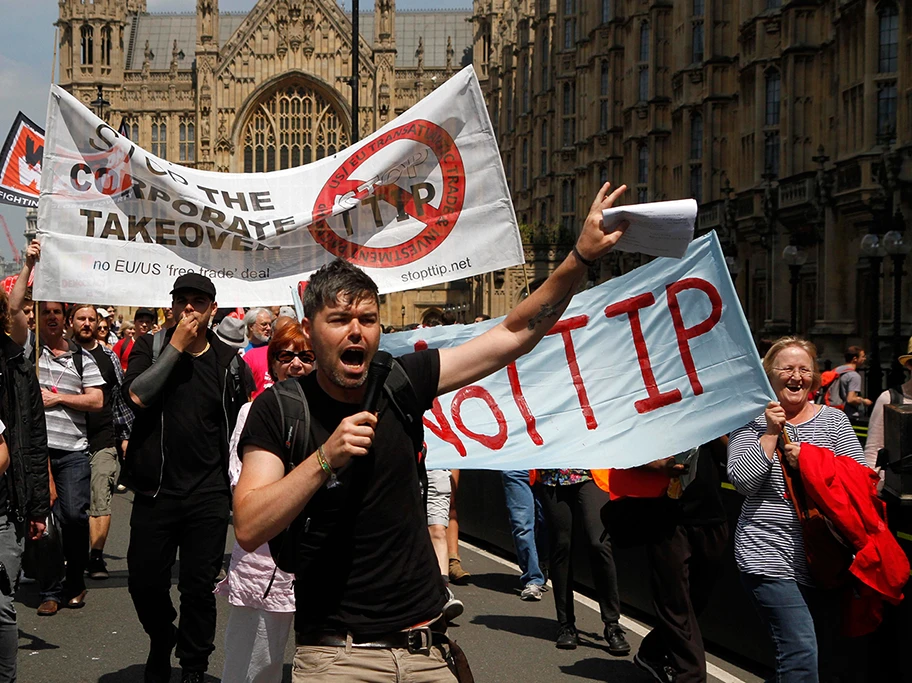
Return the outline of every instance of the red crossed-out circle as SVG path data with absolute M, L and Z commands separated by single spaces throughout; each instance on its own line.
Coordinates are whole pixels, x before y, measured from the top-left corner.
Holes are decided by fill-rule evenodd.
M 462 211 L 465 195 L 465 173 L 463 161 L 455 142 L 446 130 L 434 123 L 424 120 L 415 120 L 392 129 L 351 154 L 332 175 L 317 196 L 314 207 L 314 221 L 309 227 L 312 237 L 329 252 L 360 266 L 378 268 L 389 268 L 409 264 L 423 257 L 441 245 L 452 231 Z M 405 212 L 426 226 L 419 234 L 403 243 L 386 247 L 370 247 L 353 242 L 338 234 L 327 225 L 325 218 L 331 215 L 336 197 L 354 191 L 360 200 L 369 195 L 367 191 L 357 190 L 365 181 L 352 178 L 361 165 L 389 144 L 400 140 L 417 141 L 429 147 L 436 157 L 442 171 L 443 189 L 438 210 L 429 204 L 422 205 L 423 215 L 418 217 L 413 195 L 395 185 L 378 185 L 373 187 L 373 195 L 391 204 L 396 205 L 396 193 Z

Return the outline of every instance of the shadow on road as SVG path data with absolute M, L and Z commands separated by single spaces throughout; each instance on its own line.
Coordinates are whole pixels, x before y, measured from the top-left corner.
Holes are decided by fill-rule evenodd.
M 144 665 L 140 664 L 135 664 L 119 671 L 104 674 L 98 678 L 98 683 L 136 683 L 143 680 L 144 669 Z M 219 683 L 220 679 L 207 673 L 203 679 L 204 683 Z M 172 667 L 171 681 L 178 681 L 180 677 L 180 670 Z
M 506 594 L 515 595 L 519 595 L 519 582 L 517 577 L 513 575 L 494 573 L 485 573 L 483 574 L 473 574 L 465 580 L 467 585 L 475 586 L 484 589 Z
M 19 648 L 21 650 L 31 651 L 54 650 L 59 649 L 60 646 L 49 642 L 31 633 L 27 633 L 19 628 L 18 633 L 20 643 Z
M 596 681 L 611 681 L 615 683 L 644 683 L 652 679 L 649 675 L 638 669 L 631 661 L 614 661 L 602 658 L 588 658 L 577 661 L 570 665 L 563 665 L 559 667 L 563 674 Z
M 556 636 L 557 628 L 557 621 L 541 617 L 530 616 L 498 615 L 487 614 L 475 616 L 470 623 L 481 625 L 496 631 L 506 631 L 517 635 L 536 638 L 550 642 Z

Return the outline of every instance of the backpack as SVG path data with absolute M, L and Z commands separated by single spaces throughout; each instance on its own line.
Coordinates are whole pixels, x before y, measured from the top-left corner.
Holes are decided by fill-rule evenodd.
M 839 409 L 843 409 L 845 404 L 832 404 L 830 400 L 830 393 L 834 384 L 846 371 L 840 372 L 836 369 L 824 371 L 821 375 L 821 383 L 815 398 L 815 403 Z
M 73 365 L 81 379 L 83 376 L 83 365 L 84 367 L 83 348 L 71 340 L 67 339 L 69 350 L 72 353 Z M 33 366 L 36 364 L 36 350 L 34 346 L 31 346 L 29 352 L 28 358 L 32 362 Z
M 283 459 L 286 475 L 306 458 L 311 452 L 310 444 L 316 440 L 311 430 L 311 417 L 305 393 L 297 379 L 291 378 L 272 385 L 269 389 L 276 394 L 284 437 L 284 448 Z M 425 464 L 426 449 L 424 444 L 422 414 L 413 385 L 401 364 L 395 358 L 383 388 L 390 405 L 395 410 L 411 439 L 415 450 L 415 459 L 422 495 L 426 506 L 427 486 L 427 474 Z M 302 526 L 306 532 L 307 523 L 303 514 L 299 514 L 288 527 L 269 541 L 270 552 L 278 568 L 287 573 L 294 573 Z M 271 579 L 267 592 L 273 583 Z

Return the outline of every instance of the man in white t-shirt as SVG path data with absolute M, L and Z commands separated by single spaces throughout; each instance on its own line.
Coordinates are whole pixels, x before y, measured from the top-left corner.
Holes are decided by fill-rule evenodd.
M 897 388 L 888 389 L 881 393 L 876 400 L 871 411 L 864 451 L 865 458 L 869 467 L 876 469 L 878 452 L 884 447 L 885 438 L 884 431 L 884 406 L 893 403 L 912 404 L 912 378 Z M 909 338 L 908 353 L 898 357 L 899 364 L 912 372 L 912 338 Z M 897 395 L 892 395 L 895 391 Z M 901 401 L 896 401 L 901 397 Z
M 37 611 L 40 616 L 53 616 L 60 607 L 79 608 L 84 607 L 86 591 L 84 573 L 88 559 L 89 535 L 88 511 L 91 500 L 90 478 L 91 474 L 87 438 L 86 413 L 101 411 L 104 401 L 102 387 L 105 382 L 93 358 L 78 346 L 64 337 L 66 315 L 61 302 L 38 302 L 41 349 L 27 351 L 38 359 L 39 377 L 47 427 L 51 482 L 51 498 L 55 516 L 60 524 L 66 568 L 64 580 L 56 578 L 40 585 L 41 603 Z M 63 568 L 59 567 L 41 574 L 58 577 L 64 575 Z

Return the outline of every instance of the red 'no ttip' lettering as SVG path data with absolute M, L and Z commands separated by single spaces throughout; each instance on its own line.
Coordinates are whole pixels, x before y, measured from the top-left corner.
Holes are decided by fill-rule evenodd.
M 434 398 L 431 411 L 438 422 L 436 424 L 429 420 L 426 416 L 422 418 L 425 426 L 440 439 L 454 446 L 461 457 L 466 457 L 467 451 L 459 438 L 453 431 L 443 412 L 440 402 L 438 398 Z M 422 351 L 428 348 L 427 342 L 423 340 L 418 340 L 414 346 L 415 351 Z
M 690 383 L 695 395 L 703 394 L 703 387 L 699 381 L 689 344 L 689 340 L 706 333 L 721 320 L 722 300 L 717 290 L 707 281 L 697 278 L 686 278 L 666 286 L 666 294 L 679 349 Z M 639 311 L 655 303 L 655 297 L 650 293 L 644 293 L 609 306 L 605 310 L 606 317 L 610 318 L 626 314 L 629 322 L 644 384 L 649 397 L 635 402 L 635 409 L 642 414 L 681 401 L 682 397 L 679 389 L 663 392 L 659 391 L 650 363 L 648 351 L 640 322 Z M 685 329 L 678 299 L 680 293 L 690 289 L 696 289 L 706 294 L 711 304 L 711 312 L 709 318 L 690 328 Z
M 487 390 L 476 385 L 462 388 L 455 396 L 451 406 L 451 412 L 454 424 L 464 435 L 493 450 L 498 450 L 505 445 L 508 434 L 505 416 L 493 397 Z M 549 330 L 548 335 L 561 334 L 572 381 L 576 390 L 587 428 L 594 431 L 598 425 L 590 404 L 577 360 L 571 334 L 573 330 L 585 327 L 590 319 L 587 315 L 578 315 L 558 322 Z M 477 434 L 466 427 L 461 417 L 461 403 L 468 398 L 480 398 L 489 408 L 499 427 L 496 435 Z M 530 409 L 523 393 L 515 363 L 506 366 L 513 399 L 525 422 L 527 434 L 535 445 L 542 446 L 544 441 L 536 427 L 536 419 Z M 465 457 L 467 453 L 465 447 L 448 422 L 438 399 L 434 399 L 431 412 L 438 422 L 423 418 L 424 425 L 440 439 L 454 446 L 461 457 Z M 417 352 L 428 348 L 426 341 L 418 340 L 414 347 Z

